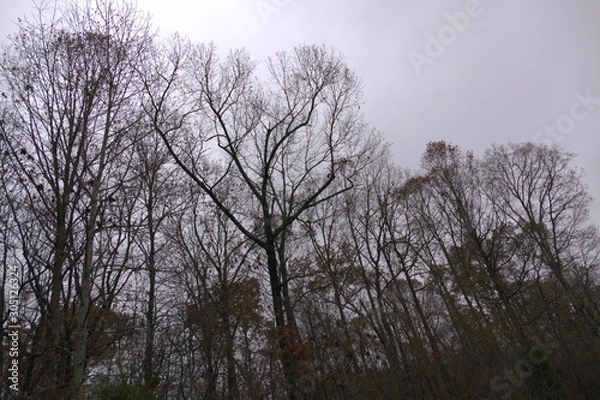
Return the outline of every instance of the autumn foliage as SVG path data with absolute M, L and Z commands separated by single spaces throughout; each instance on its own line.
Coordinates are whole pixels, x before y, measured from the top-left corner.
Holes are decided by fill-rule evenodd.
M 590 197 L 573 155 L 559 148 L 533 143 L 495 145 L 479 156 L 442 141 L 428 143 L 419 169 L 410 171 L 395 164 L 386 144 L 360 113 L 361 83 L 338 52 L 325 47 L 304 45 L 276 55 L 260 66 L 242 49 L 222 55 L 213 44 L 197 44 L 177 35 L 167 38 L 156 36 L 149 20 L 128 2 L 63 2 L 39 10 L 39 20 L 23 20 L 3 50 L 0 74 L 0 247 L 3 262 L 0 333 L 8 350 L 9 308 L 8 267 L 19 270 L 19 393 L 14 393 L 5 377 L 0 383 L 0 399 L 493 399 L 596 399 L 600 394 L 600 240 L 597 227 L 589 222 Z M 5 371 L 12 361 L 5 350 L 0 359 Z

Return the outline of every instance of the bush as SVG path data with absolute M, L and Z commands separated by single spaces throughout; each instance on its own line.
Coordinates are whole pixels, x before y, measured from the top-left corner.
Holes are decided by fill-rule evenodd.
M 116 384 L 112 383 L 106 383 L 108 384 L 103 384 L 97 387 L 94 391 L 92 399 L 95 400 L 147 400 L 153 398 L 151 390 L 143 385 L 137 384 L 120 383 Z

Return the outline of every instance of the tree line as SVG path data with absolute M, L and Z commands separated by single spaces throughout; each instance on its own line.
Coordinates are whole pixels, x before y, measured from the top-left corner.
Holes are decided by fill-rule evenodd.
M 19 270 L 19 391 L 3 373 L 0 399 L 465 399 L 595 399 L 600 392 L 600 293 L 599 278 L 600 244 L 597 227 L 588 222 L 589 195 L 571 154 L 558 147 L 530 143 L 493 145 L 481 157 L 442 141 L 429 143 L 415 172 L 397 165 L 383 139 L 361 115 L 361 82 L 337 51 L 321 46 L 302 45 L 257 64 L 243 49 L 220 55 L 213 44 L 198 44 L 180 36 L 160 37 L 144 14 L 129 2 L 94 1 L 57 3 L 38 7 L 37 18 L 23 19 L 5 45 L 0 66 L 0 230 L 2 270 L 1 322 L 3 372 L 10 367 L 10 271 Z

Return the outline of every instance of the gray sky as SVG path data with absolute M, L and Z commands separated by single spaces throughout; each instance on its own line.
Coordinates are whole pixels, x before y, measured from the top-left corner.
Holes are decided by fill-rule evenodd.
M 597 154 L 600 144 L 600 2 L 595 0 L 479 0 L 458 1 L 444 0 L 330 0 L 326 2 L 313 0 L 139 0 L 139 7 L 153 14 L 153 20 L 163 33 L 178 31 L 197 41 L 213 41 L 224 52 L 231 48 L 246 47 L 258 61 L 278 51 L 291 49 L 297 43 L 329 44 L 344 54 L 349 65 L 364 80 L 364 115 L 392 142 L 395 159 L 402 166 L 416 168 L 427 141 L 445 140 L 480 154 L 493 143 L 518 142 L 537 140 L 556 143 L 578 154 L 575 163 L 586 170 L 586 180 L 594 197 L 600 199 L 600 160 Z M 0 0 L 0 34 L 4 36 L 14 29 L 11 21 L 28 11 L 29 1 Z M 595 222 L 600 224 L 600 200 L 591 206 Z

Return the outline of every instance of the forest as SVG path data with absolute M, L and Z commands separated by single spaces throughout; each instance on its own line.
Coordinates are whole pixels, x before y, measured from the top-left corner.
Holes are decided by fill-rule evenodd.
M 360 113 L 362 85 L 341 54 L 326 46 L 300 45 L 257 63 L 245 50 L 219 51 L 213 43 L 195 43 L 180 35 L 160 36 L 149 18 L 132 3 L 97 0 L 38 7 L 37 17 L 19 20 L 19 29 L 3 42 L 0 66 L 0 192 L 1 308 L 0 399 L 138 400 L 205 399 L 600 399 L 600 235 L 588 216 L 591 199 L 574 155 L 557 146 L 534 143 L 491 144 L 481 156 L 441 140 L 427 144 L 416 171 L 398 165 L 381 133 Z

